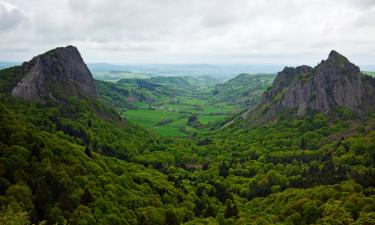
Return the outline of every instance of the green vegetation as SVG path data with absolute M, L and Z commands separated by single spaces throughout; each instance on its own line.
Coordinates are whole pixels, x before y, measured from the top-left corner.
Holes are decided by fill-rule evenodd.
M 190 77 L 154 77 L 149 79 L 123 79 L 115 83 L 111 83 L 99 81 L 96 82 L 99 92 L 103 99 L 109 104 L 115 105 L 123 114 L 126 119 L 132 122 L 153 130 L 164 136 L 186 136 L 197 132 L 200 133 L 209 131 L 212 127 L 221 122 L 229 116 L 241 110 L 241 108 L 225 103 L 210 103 L 206 96 L 212 86 L 217 82 L 207 77 L 192 78 Z M 199 126 L 192 126 L 187 123 L 189 117 L 194 115 L 198 116 Z
M 208 77 L 195 78 L 187 77 L 154 77 L 147 79 L 122 79 L 115 83 L 96 81 L 97 88 L 100 95 L 105 101 L 110 103 L 121 109 L 125 108 L 132 109 L 136 108 L 139 106 L 156 106 L 176 101 L 176 97 L 189 97 L 197 99 L 202 98 L 208 86 L 208 84 L 218 82 Z
M 255 106 L 258 102 L 263 92 L 269 87 L 270 87 L 275 77 L 275 74 L 240 74 L 240 75 L 222 84 L 219 84 L 214 87 L 212 91 L 212 96 L 210 100 L 213 102 L 224 102 L 235 105 L 240 106 L 247 108 Z
M 177 97 L 171 102 L 166 102 L 163 104 L 162 100 L 154 106 L 142 106 L 136 108 L 138 109 L 126 110 L 124 113 L 125 118 L 144 127 L 153 129 L 155 131 L 164 136 L 185 136 L 194 132 L 200 133 L 209 131 L 214 125 L 223 121 L 238 110 L 240 109 L 227 104 L 209 104 L 206 100 L 202 99 L 185 97 Z M 194 127 L 188 124 L 188 117 L 196 115 L 201 126 L 197 127 Z
M 206 133 L 223 122 L 232 115 L 241 111 L 247 107 L 255 105 L 259 100 L 262 92 L 271 85 L 274 75 L 266 74 L 253 75 L 249 74 L 242 74 L 237 77 L 222 84 L 215 84 L 218 82 L 208 77 L 154 77 L 147 79 L 124 79 L 120 80 L 116 83 L 111 83 L 99 81 L 96 82 L 99 92 L 103 99 L 108 103 L 117 106 L 118 110 L 123 112 L 123 115 L 130 121 L 155 131 L 164 136 L 184 136 L 191 135 L 195 133 Z M 187 123 L 189 116 L 197 115 L 199 124 L 200 125 L 192 126 Z
M 350 62 L 349 61 L 345 56 L 344 56 L 337 52 L 333 50 L 330 53 L 329 58 L 326 60 L 331 64 L 344 65 Z
M 375 72 L 366 71 L 362 72 L 367 75 L 375 77 Z
M 360 119 L 341 113 L 332 120 L 319 113 L 297 119 L 285 117 L 274 123 L 242 130 L 240 122 L 222 130 L 197 133 L 189 139 L 164 137 L 122 120 L 114 109 L 108 105 L 119 92 L 109 89 L 99 92 L 108 94 L 98 101 L 70 97 L 65 103 L 42 105 L 24 102 L 9 95 L 9 88 L 3 88 L 0 98 L 0 222 L 7 224 L 36 224 L 43 221 L 48 224 L 168 224 L 218 224 L 222 225 L 239 224 L 375 224 L 375 132 L 374 127 L 375 115 Z M 131 117 L 157 118 L 159 124 L 165 124 L 165 134 L 171 124 L 178 123 L 181 112 L 163 109 L 146 109 L 141 107 L 166 105 L 177 110 L 191 112 L 184 122 L 189 130 L 213 119 L 207 113 L 222 111 L 230 112 L 231 107 L 226 104 L 210 105 L 207 100 L 190 96 L 175 96 L 175 103 L 165 102 L 165 95 L 154 96 L 157 102 L 153 105 L 146 101 L 136 101 L 131 104 L 138 111 L 124 111 Z M 9 87 L 14 79 L 2 78 L 14 75 L 11 70 L 5 70 L 0 77 L 2 87 Z M 194 105 L 200 105 L 202 114 L 198 114 L 198 109 L 190 109 Z M 169 118 L 163 118 L 162 111 L 167 114 Z M 153 121 L 143 123 L 153 126 Z M 104 90 L 108 83 L 101 83 Z M 149 117 L 148 111 L 155 113 Z
M 0 92 L 10 92 L 13 87 L 23 78 L 21 77 L 23 76 L 19 75 L 20 69 L 20 67 L 11 67 L 11 68 L 0 70 Z

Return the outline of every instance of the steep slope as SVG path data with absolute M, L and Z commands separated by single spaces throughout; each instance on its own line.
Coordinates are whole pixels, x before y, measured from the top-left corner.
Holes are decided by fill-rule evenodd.
M 30 61 L 23 64 L 20 72 L 22 73 L 23 77 L 11 91 L 11 95 L 20 97 L 25 100 L 43 103 L 50 99 L 57 101 L 64 99 L 68 96 L 84 96 L 88 98 L 96 98 L 97 94 L 91 73 L 88 69 L 77 49 L 71 45 L 66 47 L 60 47 L 35 57 Z
M 141 139 L 138 143 L 130 140 L 128 134 L 137 135 L 135 130 L 123 130 L 118 127 L 107 124 L 90 115 L 90 126 L 54 115 L 44 116 L 48 108 L 34 108 L 32 104 L 21 102 L 15 99 L 11 102 L 0 97 L 0 224 L 31 224 L 21 222 L 18 216 L 23 214 L 30 215 L 30 219 L 33 225 L 45 220 L 48 224 L 137 224 L 138 218 L 147 212 L 147 207 L 159 208 L 156 216 L 163 222 L 167 212 L 173 213 L 170 205 L 162 204 L 160 195 L 170 192 L 170 199 L 176 202 L 179 191 L 167 180 L 167 176 L 154 169 L 106 156 L 106 152 L 98 155 L 91 144 L 96 143 L 105 151 L 120 152 L 119 150 L 131 151 L 131 148 L 135 149 L 142 144 Z M 90 147 L 85 147 L 79 139 L 71 134 L 82 133 L 89 130 L 89 126 L 94 127 L 95 140 L 89 140 Z M 47 128 L 39 123 L 44 123 L 47 127 L 53 124 L 49 116 L 54 117 L 73 125 L 61 131 L 55 131 Z M 4 219 L 2 210 L 11 215 L 9 219 Z M 30 122 L 30 118 L 39 122 L 34 123 Z M 104 131 L 108 137 L 103 136 Z M 132 142 L 130 146 L 127 142 Z
M 250 110 L 243 115 L 244 118 L 254 120 L 258 117 L 263 118 L 275 118 L 280 114 L 287 111 L 298 116 L 303 116 L 307 113 L 312 112 L 320 112 L 324 114 L 328 114 L 341 107 L 355 114 L 362 115 L 366 113 L 375 111 L 374 105 L 375 103 L 375 79 L 361 73 L 359 67 L 353 64 L 345 57 L 335 51 L 331 51 L 327 60 L 324 60 L 314 68 L 307 66 L 301 66 L 294 68 L 290 67 L 286 67 L 283 71 L 279 72 L 277 77 L 269 90 L 265 92 L 259 105 L 256 109 Z
M 75 47 L 69 46 L 64 48 L 57 48 L 34 58 L 20 66 L 5 69 L 0 71 L 0 100 L 10 108 L 24 114 L 23 118 L 38 127 L 51 133 L 62 132 L 70 141 L 84 146 L 102 154 L 124 159 L 144 148 L 145 143 L 149 142 L 153 135 L 141 128 L 128 123 L 117 112 L 111 105 L 104 102 L 98 97 L 91 74 Z M 33 111 L 30 115 L 26 110 Z M 26 100 L 23 105 L 20 100 Z M 25 103 L 30 101 L 30 105 Z

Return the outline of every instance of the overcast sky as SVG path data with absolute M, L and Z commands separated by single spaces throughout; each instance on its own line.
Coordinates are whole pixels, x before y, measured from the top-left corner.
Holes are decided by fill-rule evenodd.
M 74 45 L 78 47 L 86 62 L 133 63 L 230 63 L 253 64 L 284 64 L 288 65 L 307 64 L 315 64 L 327 56 L 331 49 L 337 50 L 359 65 L 375 64 L 375 0 L 0 0 L 0 61 L 25 61 L 38 54 L 57 46 Z

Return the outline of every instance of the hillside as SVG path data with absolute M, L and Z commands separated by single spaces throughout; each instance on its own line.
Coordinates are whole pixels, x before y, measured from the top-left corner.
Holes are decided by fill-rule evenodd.
M 208 77 L 200 77 L 196 78 L 190 77 L 154 77 L 147 79 L 123 79 L 118 81 L 117 83 L 134 90 L 140 91 L 141 90 L 145 92 L 149 95 L 155 95 L 154 98 L 166 96 L 169 97 L 185 96 L 187 95 L 200 97 L 207 86 L 217 83 L 218 81 L 212 78 Z
M 221 84 L 215 85 L 212 91 L 212 96 L 210 100 L 214 102 L 226 102 L 230 104 L 237 105 L 241 106 L 245 108 L 249 108 L 256 105 L 260 100 L 260 98 L 264 91 L 270 86 L 276 75 L 270 74 L 240 74 L 234 78 Z
M 323 111 L 297 116 L 280 117 L 276 122 L 244 128 L 243 120 L 220 131 L 199 133 L 187 138 L 164 138 L 122 119 L 114 108 L 102 99 L 101 91 L 97 89 L 98 97 L 87 96 L 79 84 L 93 81 L 88 76 L 85 80 L 67 79 L 80 67 L 71 67 L 59 55 L 50 68 L 53 73 L 43 73 L 46 61 L 33 69 L 34 73 L 47 77 L 48 82 L 41 83 L 43 97 L 53 96 L 52 101 L 44 102 L 24 96 L 12 96 L 11 91 L 30 73 L 21 66 L 0 70 L 0 224 L 37 224 L 43 221 L 47 224 L 85 224 L 184 225 L 205 224 L 210 225 L 269 224 L 375 224 L 375 144 L 374 115 L 358 118 L 346 113 L 336 114 L 334 121 Z M 60 74 L 57 86 L 61 85 L 68 88 L 60 96 L 46 86 L 56 75 Z M 279 77 L 263 96 L 268 96 L 281 82 Z M 336 64 L 328 63 L 325 68 L 335 76 Z M 330 85 L 342 85 L 341 79 L 334 79 Z M 193 125 L 197 119 L 192 117 L 187 121 Z M 67 92 L 73 87 L 78 89 L 76 93 Z M 364 92 L 363 98 L 367 100 L 369 92 Z M 62 47 L 60 51 L 71 51 Z M 108 88 L 107 93 L 112 94 L 112 90 Z M 74 63 L 83 63 L 80 59 Z M 74 68 L 67 71 L 62 68 Z
M 100 93 L 100 96 L 120 107 L 136 108 L 138 102 L 151 105 L 157 104 L 161 101 L 171 101 L 179 97 L 185 97 L 204 98 L 205 92 L 207 88 L 218 82 L 217 80 L 209 77 L 200 77 L 196 78 L 190 77 L 151 77 L 153 78 L 144 79 L 136 78 L 122 79 L 114 83 L 100 81 L 96 81 L 96 85 Z

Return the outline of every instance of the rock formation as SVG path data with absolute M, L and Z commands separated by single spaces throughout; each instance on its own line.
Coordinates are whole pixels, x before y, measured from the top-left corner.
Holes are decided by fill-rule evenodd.
M 262 107 L 264 112 L 258 114 L 263 114 L 263 116 L 275 116 L 279 113 L 286 110 L 294 111 L 297 116 L 303 116 L 308 112 L 319 112 L 327 114 L 338 107 L 343 107 L 355 113 L 360 114 L 370 111 L 375 111 L 375 79 L 362 74 L 357 66 L 353 64 L 345 57 L 335 51 L 331 51 L 327 60 L 324 60 L 314 68 L 307 66 L 301 66 L 294 68 L 290 67 L 286 67 L 283 71 L 279 72 L 270 89 L 263 94 L 260 105 L 255 109 L 253 109 L 244 114 L 246 118 Z
M 22 80 L 11 90 L 11 95 L 20 97 L 24 100 L 45 103 L 49 98 L 55 101 L 59 101 L 73 95 L 73 96 L 91 98 L 96 98 L 97 96 L 93 78 L 91 73 L 84 62 L 77 48 L 72 46 L 67 46 L 54 49 L 45 53 L 35 57 L 30 61 L 23 64 L 21 70 L 23 74 Z

